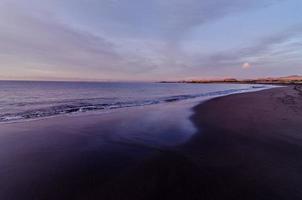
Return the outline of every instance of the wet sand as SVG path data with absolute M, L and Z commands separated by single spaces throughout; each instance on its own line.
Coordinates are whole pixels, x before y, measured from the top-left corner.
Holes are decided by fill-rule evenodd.
M 108 183 L 128 170 L 157 150 L 169 148 L 188 140 L 195 131 L 192 122 L 187 118 L 192 114 L 188 107 L 192 104 L 180 103 L 174 104 L 158 105 L 110 111 L 103 113 L 90 113 L 79 115 L 58 116 L 52 118 L 14 123 L 0 124 L 0 200 L 30 200 L 37 199 L 50 200 L 83 199 L 104 187 Z M 98 195 L 93 198 L 99 199 Z
M 106 186 L 100 189 L 98 194 L 91 195 L 91 199 L 96 196 L 108 199 L 241 199 L 256 200 L 263 199 L 302 199 L 302 86 L 289 86 L 252 93 L 238 94 L 214 99 L 195 107 L 195 113 L 191 118 L 200 131 L 188 143 L 170 151 L 161 151 L 134 169 L 116 179 Z

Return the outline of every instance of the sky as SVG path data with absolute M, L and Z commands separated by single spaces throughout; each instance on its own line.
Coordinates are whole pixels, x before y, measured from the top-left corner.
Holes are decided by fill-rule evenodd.
M 0 0 L 0 79 L 33 80 L 107 80 L 144 81 L 204 79 L 233 77 L 241 79 L 273 76 L 302 75 L 302 0 L 296 0 Z

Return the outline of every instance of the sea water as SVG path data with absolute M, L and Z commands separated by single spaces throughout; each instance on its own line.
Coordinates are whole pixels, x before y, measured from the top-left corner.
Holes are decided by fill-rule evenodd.
M 99 82 L 95 83 L 87 82 L 50 82 L 28 81 L 0 81 L 0 122 L 8 122 L 49 117 L 54 116 L 68 114 L 78 114 L 96 111 L 100 112 L 115 109 L 154 105 L 157 104 L 166 104 L 193 99 L 201 99 L 241 92 L 252 91 L 260 88 L 252 85 L 242 84 L 195 84 L 173 83 L 125 83 Z M 259 86 L 263 88 L 268 86 Z

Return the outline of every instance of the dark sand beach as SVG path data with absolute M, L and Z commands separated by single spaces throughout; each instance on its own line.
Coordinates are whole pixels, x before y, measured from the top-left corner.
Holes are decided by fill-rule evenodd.
M 255 200 L 264 199 L 302 199 L 302 91 L 301 86 L 290 86 L 256 92 L 231 95 L 210 100 L 195 107 L 191 118 L 198 130 L 189 141 L 184 144 L 162 148 L 149 147 L 145 145 L 132 145 L 132 141 L 125 141 L 121 130 L 135 131 L 152 128 L 137 126 L 133 127 L 125 126 L 125 121 L 113 116 L 104 121 L 100 120 L 99 116 L 81 118 L 56 118 L 2 126 L 1 135 L 0 191 L 1 199 L 17 200 L 22 199 L 116 199 L 120 200 L 147 199 L 251 199 Z M 130 125 L 134 121 L 143 120 L 146 110 L 138 110 L 139 114 L 131 115 L 131 112 L 125 112 Z M 115 132 L 109 132 L 103 129 L 116 126 Z M 164 118 L 159 120 L 166 124 L 168 120 Z M 140 135 L 133 135 L 130 137 L 136 139 Z M 165 132 L 175 132 L 172 128 Z
M 191 117 L 199 131 L 190 142 L 173 150 L 160 152 L 152 158 L 147 160 L 138 167 L 120 177 L 101 189 L 99 195 L 109 199 L 242 199 L 285 199 L 302 199 L 302 98 L 301 86 L 289 86 L 252 93 L 238 94 L 214 99 L 195 107 L 195 114 Z

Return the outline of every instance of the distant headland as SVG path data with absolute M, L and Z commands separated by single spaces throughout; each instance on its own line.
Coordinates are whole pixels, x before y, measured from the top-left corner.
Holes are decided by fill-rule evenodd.
M 302 84 L 302 76 L 296 75 L 291 75 L 293 76 L 279 77 L 271 77 L 255 79 L 237 79 L 233 78 L 217 79 L 197 79 L 191 80 L 173 81 L 163 81 L 160 83 L 235 83 L 258 84 Z

